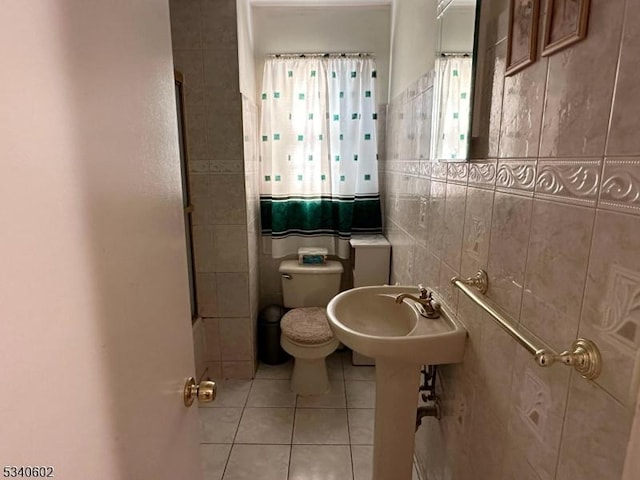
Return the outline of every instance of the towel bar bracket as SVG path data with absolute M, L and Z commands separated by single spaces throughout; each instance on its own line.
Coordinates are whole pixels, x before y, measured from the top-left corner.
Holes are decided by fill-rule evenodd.
M 596 345 L 591 340 L 579 338 L 571 345 L 571 351 L 565 351 L 559 354 L 556 354 L 543 349 L 538 351 L 535 355 L 535 360 L 538 365 L 544 367 L 550 366 L 556 362 L 560 362 L 568 366 L 573 366 L 576 371 L 584 378 L 589 379 L 594 379 L 599 376 L 601 369 L 601 355 Z
M 483 270 L 481 269 L 477 271 L 475 276 L 462 279 L 455 277 L 451 280 L 454 285 L 455 283 L 454 279 L 470 287 L 477 289 L 481 294 L 486 294 L 488 287 L 488 274 Z

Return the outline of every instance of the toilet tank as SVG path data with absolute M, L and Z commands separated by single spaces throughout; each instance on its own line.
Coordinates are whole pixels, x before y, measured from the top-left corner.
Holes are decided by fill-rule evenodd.
M 321 265 L 300 265 L 297 260 L 286 260 L 280 263 L 279 271 L 281 276 L 284 306 L 288 308 L 313 307 L 325 307 L 332 298 L 339 293 L 343 268 L 339 261 L 329 261 Z

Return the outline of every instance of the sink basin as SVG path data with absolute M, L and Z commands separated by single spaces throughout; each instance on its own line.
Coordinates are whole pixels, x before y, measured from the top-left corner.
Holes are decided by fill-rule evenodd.
M 419 293 L 416 287 L 408 286 L 376 286 L 355 288 L 341 293 L 331 300 L 327 308 L 327 315 L 334 333 L 341 342 L 359 353 L 377 359 L 382 357 L 395 359 L 419 365 L 430 364 L 457 363 L 463 360 L 466 331 L 461 324 L 445 311 L 436 319 L 425 318 L 420 315 L 414 301 L 407 298 L 400 304 L 395 303 L 395 297 L 402 293 L 410 293 L 418 297 Z
M 466 335 L 466 330 L 444 306 L 438 319 L 432 319 L 421 316 L 414 301 L 407 298 L 399 304 L 394 301 L 400 293 L 409 293 L 417 297 L 419 293 L 417 288 L 412 286 L 376 286 L 355 288 L 341 293 L 332 299 L 327 307 L 327 316 L 333 331 L 340 341 L 357 352 L 374 358 L 376 362 L 376 397 L 373 464 L 372 480 L 411 480 L 421 364 L 457 363 L 463 360 Z

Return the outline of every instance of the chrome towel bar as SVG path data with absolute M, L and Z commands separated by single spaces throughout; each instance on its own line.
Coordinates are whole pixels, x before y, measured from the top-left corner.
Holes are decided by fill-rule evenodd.
M 571 366 L 584 378 L 592 380 L 598 377 L 601 371 L 602 360 L 599 350 L 592 341 L 580 338 L 573 342 L 570 350 L 558 354 L 546 346 L 541 346 L 541 342 L 537 339 L 532 339 L 512 325 L 504 316 L 488 303 L 483 294 L 488 290 L 488 277 L 485 271 L 479 270 L 474 277 L 463 279 L 454 276 L 450 282 L 461 290 L 464 294 L 491 316 L 497 323 L 504 330 L 532 355 L 539 366 L 546 367 L 558 362 Z

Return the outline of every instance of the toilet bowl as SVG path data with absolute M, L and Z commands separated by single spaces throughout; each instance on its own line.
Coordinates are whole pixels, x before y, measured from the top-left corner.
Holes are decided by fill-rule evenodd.
M 315 395 L 327 392 L 330 387 L 326 365 L 326 357 L 335 351 L 339 344 L 328 323 L 325 308 L 331 298 L 339 293 L 341 276 L 343 269 L 339 261 L 331 261 L 321 265 L 301 265 L 293 259 L 281 262 L 279 270 L 282 277 L 283 297 L 285 307 L 292 308 L 281 320 L 281 347 L 295 359 L 291 381 L 291 389 L 299 395 Z

